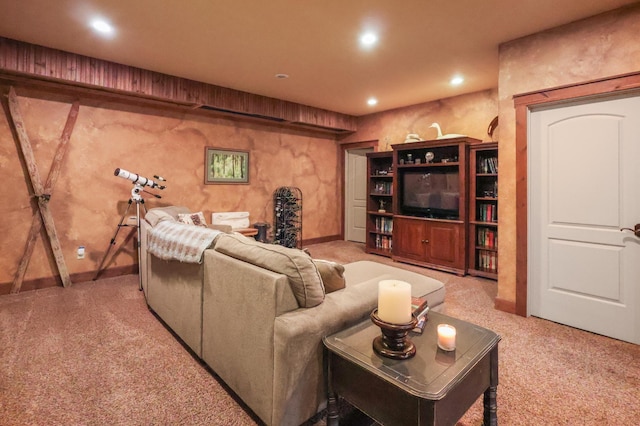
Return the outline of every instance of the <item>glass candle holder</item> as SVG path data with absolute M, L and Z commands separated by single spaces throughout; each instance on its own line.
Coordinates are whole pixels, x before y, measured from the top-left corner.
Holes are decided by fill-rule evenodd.
M 456 349 L 456 328 L 448 324 L 439 324 L 437 327 L 437 343 L 439 348 L 445 351 L 452 351 Z

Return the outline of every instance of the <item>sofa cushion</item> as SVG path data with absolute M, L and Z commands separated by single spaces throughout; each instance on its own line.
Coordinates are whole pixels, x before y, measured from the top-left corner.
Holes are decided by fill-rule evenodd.
M 156 226 L 160 221 L 168 220 L 177 221 L 179 214 L 189 213 L 190 211 L 188 208 L 179 206 L 170 206 L 166 207 L 158 207 L 149 209 L 144 218 L 152 226 Z
M 192 213 L 186 213 L 178 214 L 178 221 L 185 224 L 198 226 L 207 227 L 206 220 L 202 211 Z
M 261 267 L 287 276 L 292 290 L 300 307 L 311 307 L 319 305 L 324 299 L 325 292 L 321 277 L 316 266 L 308 255 L 301 250 L 285 247 L 278 245 L 262 243 L 239 234 L 223 234 L 217 239 L 214 249 L 227 255 Z
M 173 221 L 177 221 L 173 216 L 166 212 L 158 209 L 152 209 L 146 213 L 145 218 L 151 225 L 151 226 L 155 226 L 162 221 L 168 220 Z
M 317 268 L 321 276 L 324 287 L 327 294 L 337 290 L 345 288 L 344 266 L 338 263 L 332 261 L 316 259 L 312 259 Z
M 437 306 L 443 304 L 446 290 L 443 283 L 433 278 L 395 266 L 369 261 L 357 261 L 345 265 L 345 275 L 347 287 L 357 286 L 364 282 L 379 282 L 380 280 L 391 279 L 404 281 L 410 283 L 412 288 L 411 292 L 412 296 L 417 297 L 426 296 L 429 306 L 434 310 L 438 311 Z M 377 290 L 374 292 L 377 299 Z

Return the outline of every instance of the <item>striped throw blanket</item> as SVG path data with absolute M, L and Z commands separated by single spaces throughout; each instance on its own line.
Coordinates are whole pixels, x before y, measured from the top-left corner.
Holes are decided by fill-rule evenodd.
M 181 262 L 192 263 L 202 263 L 204 250 L 211 246 L 215 239 L 222 232 L 199 226 L 190 225 L 172 221 L 163 221 L 158 223 L 154 227 L 150 229 L 148 239 L 148 251 L 160 259 L 169 260 L 177 260 Z

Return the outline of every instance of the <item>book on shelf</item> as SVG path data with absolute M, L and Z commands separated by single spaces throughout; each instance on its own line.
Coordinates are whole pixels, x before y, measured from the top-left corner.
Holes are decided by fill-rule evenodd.
M 478 163 L 477 170 L 478 173 L 487 174 L 498 174 L 498 161 L 497 157 L 487 157 L 485 158 L 481 158 Z
M 416 325 L 411 331 L 421 335 L 428 320 L 428 314 L 429 308 L 426 296 L 422 296 L 420 297 L 412 297 L 412 313 L 417 317 L 418 321 Z
M 480 226 L 477 230 L 477 242 L 478 246 L 493 249 L 497 248 L 498 239 L 497 230 L 493 229 L 485 228 L 480 228 Z
M 386 217 L 376 217 L 375 221 L 376 225 L 376 232 L 392 233 L 393 229 L 393 222 L 392 218 Z
M 392 182 L 390 181 L 376 181 L 374 184 L 374 188 L 373 190 L 374 194 L 385 195 L 392 195 Z
M 478 253 L 478 269 L 484 271 L 492 273 L 497 273 L 497 253 L 481 250 Z
M 478 217 L 480 221 L 485 222 L 497 222 L 497 206 L 493 204 L 489 203 L 480 203 L 478 206 Z
M 392 248 L 392 237 L 383 235 L 376 235 L 376 249 L 389 250 L 393 249 Z

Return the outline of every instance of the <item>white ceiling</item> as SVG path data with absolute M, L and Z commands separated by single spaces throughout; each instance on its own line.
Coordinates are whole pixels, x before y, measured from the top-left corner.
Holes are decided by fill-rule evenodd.
M 360 115 L 496 87 L 498 78 L 498 47 L 501 43 L 636 2 L 625 0 L 260 0 L 0 0 L 0 36 L 32 43 L 226 87 L 354 115 Z M 92 32 L 87 21 L 99 15 L 112 23 L 117 30 L 111 38 L 103 38 Z M 366 28 L 379 31 L 379 41 L 375 49 L 360 49 L 358 37 Z M 461 86 L 451 87 L 448 82 L 456 74 L 464 75 L 465 81 Z M 380 101 L 374 108 L 365 102 L 372 95 Z M 275 79 L 277 73 L 289 74 L 289 79 Z

